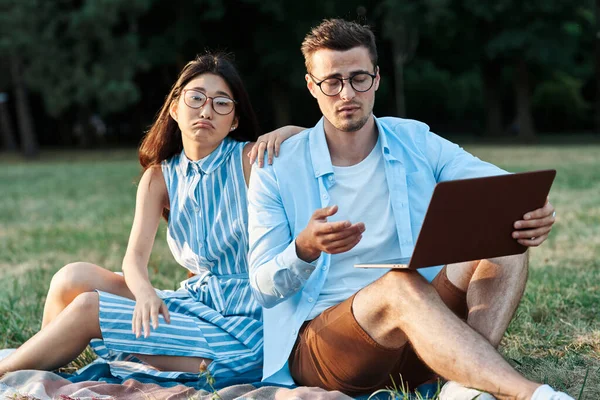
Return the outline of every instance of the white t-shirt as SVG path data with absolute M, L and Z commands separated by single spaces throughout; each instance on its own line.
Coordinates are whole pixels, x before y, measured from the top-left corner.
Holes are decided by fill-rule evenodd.
M 331 201 L 329 205 L 338 205 L 338 212 L 327 220 L 331 222 L 348 220 L 352 223 L 364 222 L 366 229 L 360 242 L 348 252 L 332 255 L 330 269 L 315 306 L 307 319 L 313 319 L 328 308 L 340 303 L 361 289 L 384 275 L 389 269 L 364 269 L 354 268 L 354 264 L 376 261 L 382 259 L 382 253 L 385 259 L 401 258 L 401 252 L 384 169 L 384 161 L 379 141 L 370 153 L 361 163 L 346 167 L 332 166 L 336 182 L 329 191 Z

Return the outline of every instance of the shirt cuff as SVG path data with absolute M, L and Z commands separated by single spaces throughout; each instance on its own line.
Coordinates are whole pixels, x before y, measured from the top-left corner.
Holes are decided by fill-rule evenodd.
M 296 250 L 296 243 L 294 239 L 288 246 L 279 256 L 278 263 L 280 267 L 289 269 L 292 273 L 299 277 L 301 280 L 306 281 L 310 276 L 315 269 L 318 261 L 320 257 L 313 261 L 309 263 L 304 261 L 298 257 Z

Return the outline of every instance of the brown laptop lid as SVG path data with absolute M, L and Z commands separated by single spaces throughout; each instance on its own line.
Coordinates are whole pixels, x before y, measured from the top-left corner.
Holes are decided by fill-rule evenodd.
M 418 268 L 522 253 L 528 248 L 519 244 L 512 236 L 514 222 L 521 219 L 525 213 L 543 207 L 556 173 L 554 169 L 489 177 L 459 180 L 437 183 L 410 262 L 410 268 Z M 465 240 L 467 234 L 469 239 Z

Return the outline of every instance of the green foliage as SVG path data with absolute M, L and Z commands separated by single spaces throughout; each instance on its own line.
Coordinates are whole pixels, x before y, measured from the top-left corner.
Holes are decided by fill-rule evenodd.
M 481 111 L 481 85 L 478 69 L 471 69 L 453 77 L 449 71 L 438 68 L 432 62 L 417 60 L 406 70 L 406 93 L 409 100 L 407 108 L 411 118 L 426 120 L 431 120 L 430 114 L 436 115 L 434 121 L 448 126 L 458 121 L 470 120 L 472 127 L 476 128 L 478 122 L 477 117 Z
M 394 74 L 394 63 L 406 63 L 407 97 L 408 116 L 430 121 L 447 117 L 446 126 L 463 119 L 462 129 L 479 130 L 485 114 L 480 84 L 475 82 L 482 60 L 495 60 L 508 71 L 516 59 L 524 58 L 537 73 L 532 85 L 545 84 L 540 92 L 556 92 L 554 72 L 576 77 L 583 85 L 591 87 L 594 71 L 591 57 L 596 29 L 595 4 L 592 0 L 501 0 L 490 2 L 471 0 L 424 0 L 413 2 L 390 0 L 321 0 L 307 7 L 306 3 L 275 0 L 96 0 L 92 1 L 0 0 L 0 90 L 10 90 L 10 75 L 6 69 L 9 58 L 17 54 L 24 63 L 23 74 L 30 92 L 38 94 L 43 101 L 45 113 L 68 125 L 93 113 L 118 115 L 118 122 L 127 122 L 139 133 L 147 126 L 182 66 L 196 54 L 207 48 L 232 51 L 265 127 L 273 127 L 273 122 L 311 125 L 317 109 L 305 89 L 303 60 L 299 48 L 304 35 L 324 18 L 340 17 L 360 21 L 373 26 L 378 42 L 382 73 L 391 84 L 400 76 Z M 434 66 L 421 74 L 429 76 L 416 92 L 410 71 L 422 62 Z M 384 114 L 393 113 L 395 91 L 387 88 L 378 94 L 378 107 L 388 104 Z M 592 117 L 580 118 L 579 103 L 573 103 L 577 109 L 570 111 L 582 129 L 590 127 Z M 545 130 L 542 114 L 539 101 L 535 109 L 536 121 Z M 501 98 L 507 111 L 513 107 L 513 99 Z M 433 69 L 444 71 L 443 80 L 434 77 Z M 425 106 L 428 101 L 434 105 L 429 112 Z M 424 102 L 425 92 L 433 96 Z M 442 85 L 425 88 L 426 84 Z
M 532 100 L 533 111 L 538 121 L 540 128 L 549 131 L 561 131 L 567 129 L 577 129 L 585 126 L 587 112 L 591 107 L 582 96 L 581 91 L 583 84 L 582 80 L 576 78 L 564 73 L 556 73 L 553 80 L 548 80 L 541 83 L 536 87 Z
M 148 9 L 152 1 L 101 0 L 76 4 L 69 1 L 56 1 L 30 0 L 26 1 L 2 0 L 2 17 L 0 24 L 4 26 L 0 48 L 0 56 L 8 57 L 12 54 L 19 54 L 24 64 L 24 75 L 31 89 L 41 94 L 49 114 L 57 117 L 70 107 L 91 108 L 106 113 L 117 111 L 139 100 L 140 92 L 134 82 L 135 75 L 141 65 L 139 57 L 139 39 L 136 33 L 137 18 Z

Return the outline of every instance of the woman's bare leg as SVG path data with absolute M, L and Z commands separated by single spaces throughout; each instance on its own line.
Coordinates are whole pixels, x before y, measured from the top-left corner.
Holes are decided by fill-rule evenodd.
M 123 277 L 113 272 L 96 265 L 85 262 L 77 262 L 68 264 L 62 268 L 53 276 L 47 296 L 44 308 L 42 328 L 46 327 L 55 318 L 80 294 L 97 290 L 103 291 L 132 299 L 135 299 L 127 286 Z
M 99 295 L 94 292 L 87 292 L 78 296 L 49 324 L 20 347 L 7 358 L 0 361 L 0 376 L 8 372 L 26 369 L 52 370 L 67 364 L 76 358 L 86 347 L 91 339 L 102 338 L 99 322 Z M 141 359 L 161 370 L 167 370 L 189 372 L 198 372 L 203 361 L 207 364 L 211 361 L 196 357 L 157 356 L 147 355 L 138 355 Z
M 26 342 L 7 358 L 0 362 L 0 375 L 12 371 L 27 369 L 53 370 L 67 364 L 78 356 L 86 347 L 91 339 L 101 337 L 98 316 L 98 293 L 84 293 L 76 298 L 64 311 L 57 316 L 53 323 L 40 331 Z
M 196 373 L 200 371 L 202 363 L 204 361 L 204 367 L 208 366 L 212 360 L 195 357 L 171 356 L 151 355 L 134 354 L 136 357 L 151 365 L 161 371 L 176 371 Z

